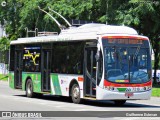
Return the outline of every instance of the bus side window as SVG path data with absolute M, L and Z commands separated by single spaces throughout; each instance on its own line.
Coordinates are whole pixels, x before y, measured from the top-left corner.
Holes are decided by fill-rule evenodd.
M 28 72 L 40 72 L 41 59 L 41 55 L 40 50 L 41 50 L 39 46 L 35 46 L 29 45 L 27 46 L 25 46 L 25 48 L 23 52 L 23 71 Z
M 65 64 L 62 64 L 61 69 L 61 73 L 67 73 L 66 66 Z
M 53 44 L 54 48 L 53 46 L 52 56 L 53 54 L 52 59 L 52 65 L 51 70 L 53 73 L 57 73 L 72 74 L 82 74 L 83 72 L 83 45 L 84 47 L 83 43 L 75 42 L 71 43 L 59 43 Z
M 75 66 L 73 66 L 74 73 L 80 74 L 81 72 L 81 63 L 79 61 L 78 64 L 77 62 Z

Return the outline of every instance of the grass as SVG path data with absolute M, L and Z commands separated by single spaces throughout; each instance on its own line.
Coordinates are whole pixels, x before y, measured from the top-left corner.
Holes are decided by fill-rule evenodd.
M 0 75 L 0 80 L 4 81 L 8 81 L 8 73 L 7 75 L 1 74 Z
M 160 85 L 156 84 L 157 85 L 153 85 L 152 92 L 152 96 L 156 97 L 160 97 Z

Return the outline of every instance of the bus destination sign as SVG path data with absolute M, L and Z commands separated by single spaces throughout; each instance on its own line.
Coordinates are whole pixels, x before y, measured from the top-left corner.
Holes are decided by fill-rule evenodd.
M 136 39 L 125 39 L 123 38 L 119 39 L 115 38 L 117 39 L 114 38 L 110 39 L 109 37 L 108 42 L 108 43 L 113 44 L 142 44 L 142 40 Z

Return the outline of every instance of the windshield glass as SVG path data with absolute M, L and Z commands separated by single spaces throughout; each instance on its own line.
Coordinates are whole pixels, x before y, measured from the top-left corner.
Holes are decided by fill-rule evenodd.
M 118 46 L 109 46 L 105 47 L 105 69 L 105 79 L 111 81 L 111 82 L 124 83 L 143 83 L 149 81 L 148 70 L 150 70 L 151 65 L 150 64 L 150 55 L 149 48 L 141 48 L 141 46 L 139 45 L 131 47 L 125 46 L 120 46 L 116 45 Z

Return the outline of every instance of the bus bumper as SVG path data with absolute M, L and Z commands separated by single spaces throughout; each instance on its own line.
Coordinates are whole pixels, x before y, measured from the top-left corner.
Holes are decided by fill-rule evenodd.
M 151 90 L 146 91 L 142 92 L 134 92 L 127 96 L 126 93 L 128 92 L 117 92 L 109 91 L 109 90 L 98 87 L 97 86 L 97 90 L 96 99 L 99 100 L 143 100 L 150 99 L 151 95 Z

